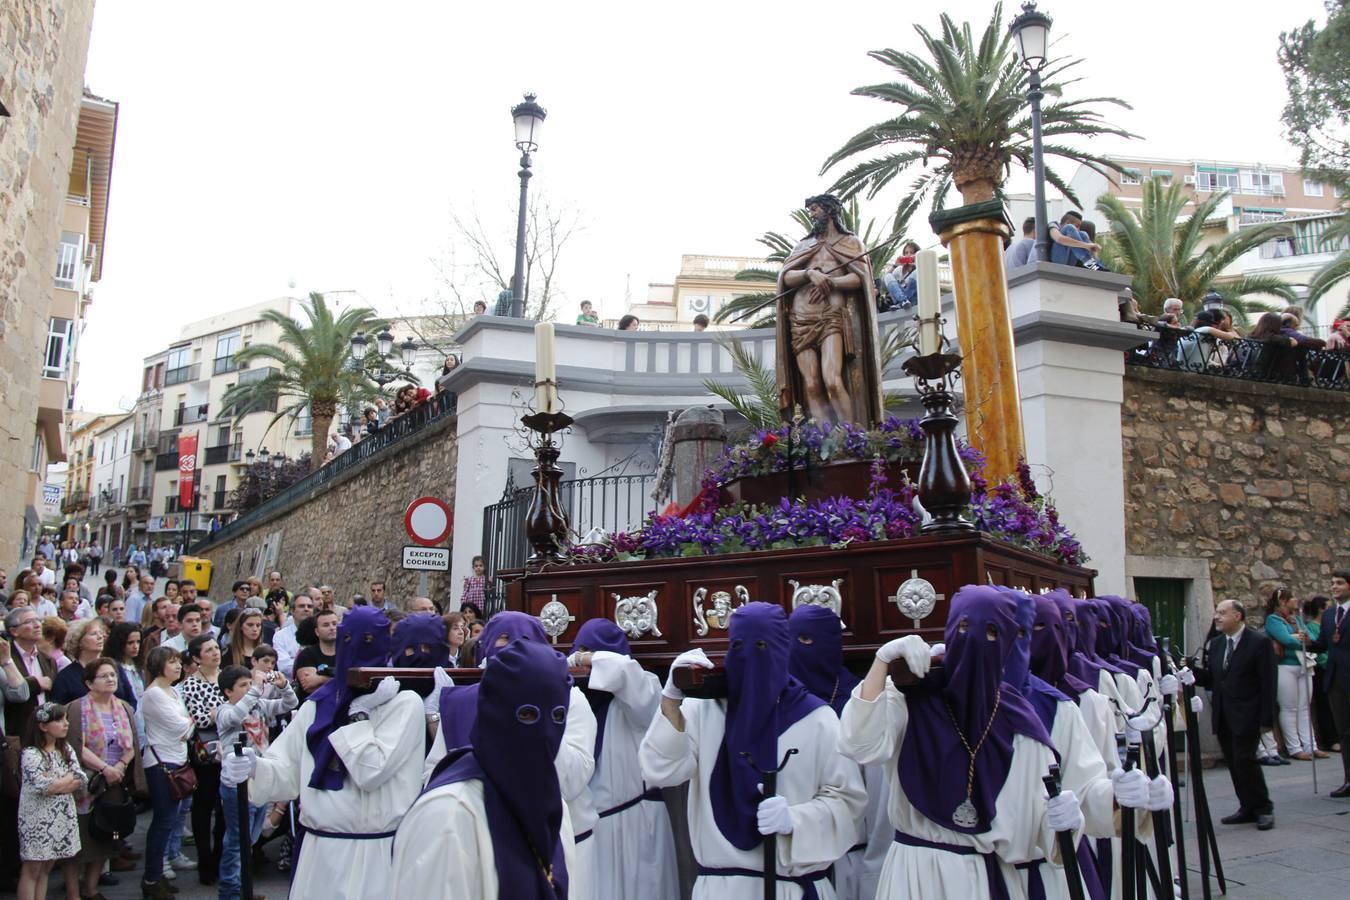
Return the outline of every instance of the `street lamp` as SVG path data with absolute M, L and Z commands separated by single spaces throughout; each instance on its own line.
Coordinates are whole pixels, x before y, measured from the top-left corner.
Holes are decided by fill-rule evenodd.
M 381 387 L 401 378 L 412 377 L 411 367 L 415 363 L 418 346 L 411 337 L 405 339 L 399 346 L 400 359 L 404 367 L 402 371 L 387 370 L 382 368 L 371 371 L 366 370 L 365 359 L 371 340 L 362 332 L 355 332 L 350 339 L 350 355 L 355 369 L 363 371 L 365 375 Z M 386 326 L 375 337 L 376 349 L 382 361 L 392 353 L 396 339 Z
M 1018 45 L 1018 54 L 1022 64 L 1029 74 L 1029 90 L 1027 95 L 1032 111 L 1034 196 L 1035 200 L 1035 259 L 1048 262 L 1049 238 L 1045 193 L 1045 178 L 1042 141 L 1041 102 L 1044 96 L 1041 83 L 1041 72 L 1047 64 L 1049 33 L 1052 21 L 1049 16 L 1037 10 L 1035 0 L 1029 0 L 1022 5 L 1023 12 L 1010 23 L 1010 30 Z
M 522 102 L 511 109 L 515 132 L 515 144 L 522 154 L 520 165 L 520 193 L 515 265 L 511 288 L 512 292 L 511 316 L 519 318 L 524 316 L 524 270 L 528 181 L 531 176 L 531 155 L 538 147 L 538 138 L 547 114 L 545 110 L 535 102 L 536 94 L 526 93 Z
M 279 471 L 283 468 L 287 460 L 286 454 L 280 451 L 272 456 L 272 466 L 274 470 Z
M 1202 300 L 1202 308 L 1206 310 L 1213 310 L 1224 311 L 1224 298 L 1217 290 L 1211 287 L 1204 296 Z

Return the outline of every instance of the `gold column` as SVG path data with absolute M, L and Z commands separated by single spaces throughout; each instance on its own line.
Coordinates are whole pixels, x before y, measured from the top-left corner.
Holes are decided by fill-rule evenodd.
M 1013 337 L 1003 259 L 1003 238 L 1011 234 L 1000 202 L 992 201 L 933 213 L 929 221 L 950 253 L 960 347 L 965 359 L 962 368 L 968 441 L 985 455 L 987 462 L 983 475 L 991 484 L 1014 474 L 1025 450 Z

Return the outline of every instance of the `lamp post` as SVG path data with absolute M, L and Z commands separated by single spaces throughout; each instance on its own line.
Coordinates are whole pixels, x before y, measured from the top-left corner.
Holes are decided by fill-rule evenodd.
M 383 369 L 367 371 L 365 361 L 370 341 L 364 332 L 355 332 L 350 339 L 350 357 L 356 369 L 361 371 L 382 388 L 392 381 L 412 376 L 411 368 L 415 361 L 418 347 L 415 341 L 410 337 L 399 344 L 400 360 L 404 367 L 402 371 Z M 386 326 L 376 337 L 376 350 L 382 361 L 392 352 L 396 340 Z
M 1047 64 L 1049 33 L 1052 21 L 1049 16 L 1037 10 L 1035 0 L 1029 0 L 1022 5 L 1023 12 L 1010 23 L 1010 30 L 1018 46 L 1018 53 L 1022 64 L 1029 74 L 1029 90 L 1027 95 L 1032 111 L 1034 195 L 1035 201 L 1035 259 L 1042 261 L 1049 261 L 1049 246 L 1048 219 L 1045 195 L 1045 179 L 1042 140 L 1041 101 L 1044 95 L 1041 82 L 1041 72 Z
M 538 138 L 547 112 L 535 102 L 536 94 L 526 93 L 522 102 L 511 109 L 515 132 L 515 145 L 521 151 L 520 190 L 515 265 L 511 288 L 512 293 L 511 316 L 519 318 L 524 317 L 524 272 L 528 181 L 531 176 L 531 155 L 538 147 Z

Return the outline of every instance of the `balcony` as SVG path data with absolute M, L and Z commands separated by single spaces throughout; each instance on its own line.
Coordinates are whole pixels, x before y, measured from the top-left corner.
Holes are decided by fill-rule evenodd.
M 88 509 L 90 500 L 87 490 L 77 489 L 70 492 L 62 502 L 61 509 L 63 513 L 71 513 Z
M 205 448 L 205 465 L 213 465 L 241 461 L 242 444 L 229 444 Z
M 177 470 L 178 466 L 178 452 L 176 448 L 170 451 L 157 453 L 155 463 L 155 471 L 160 472 Z
M 104 489 L 93 496 L 91 502 L 91 511 L 101 515 L 110 515 L 122 508 L 121 493 L 119 489 Z
M 238 370 L 239 366 L 233 356 L 228 357 L 222 357 L 214 359 L 213 368 L 213 375 L 219 375 Z
M 158 444 L 158 432 L 155 430 L 138 431 L 133 434 L 131 450 L 135 452 L 155 451 Z
M 213 510 L 222 510 L 228 508 L 230 491 L 215 491 L 213 494 Z
M 185 512 L 179 501 L 180 501 L 179 495 L 176 493 L 165 498 L 164 509 L 164 514 L 169 514 Z
M 129 506 L 148 506 L 151 502 L 153 490 L 152 486 L 148 485 L 131 487 L 128 491 L 127 501 Z
M 200 364 L 195 364 L 166 370 L 164 378 L 164 386 L 170 386 L 195 381 L 200 378 Z
M 179 427 L 204 422 L 208 419 L 208 404 L 180 407 L 175 410 L 173 423 L 175 427 Z

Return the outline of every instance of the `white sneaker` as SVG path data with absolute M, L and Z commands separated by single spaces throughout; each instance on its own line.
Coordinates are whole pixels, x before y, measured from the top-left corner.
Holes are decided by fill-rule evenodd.
M 162 878 L 171 881 L 177 879 L 177 874 L 166 859 L 162 872 Z
M 198 865 L 196 861 L 188 857 L 181 853 L 167 862 L 177 870 L 195 870 Z

